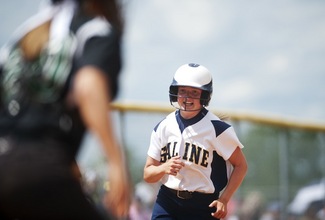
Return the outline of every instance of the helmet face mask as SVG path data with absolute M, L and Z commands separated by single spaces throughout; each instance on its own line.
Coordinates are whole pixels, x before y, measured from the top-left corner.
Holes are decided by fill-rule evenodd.
M 183 108 L 178 102 L 179 95 L 178 94 L 178 90 L 180 86 L 190 87 L 195 88 L 202 90 L 200 101 L 200 105 L 201 103 L 200 109 L 191 110 L 192 111 L 200 110 L 204 107 L 208 106 L 210 101 L 213 89 L 212 88 L 212 78 L 211 74 L 208 69 L 198 64 L 189 63 L 191 64 L 186 64 L 179 67 L 175 73 L 174 77 L 169 89 L 169 96 L 171 105 L 178 109 L 187 111 L 191 111 Z

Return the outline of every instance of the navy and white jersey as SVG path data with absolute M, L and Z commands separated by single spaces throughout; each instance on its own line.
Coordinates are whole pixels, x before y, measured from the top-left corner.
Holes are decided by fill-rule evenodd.
M 198 115 L 191 119 L 185 119 L 181 117 L 179 110 L 173 112 L 160 122 L 154 129 L 151 135 L 150 145 L 148 151 L 148 156 L 162 163 L 166 162 L 172 157 L 180 155 L 181 159 L 184 161 L 185 165 L 176 176 L 166 174 L 161 180 L 162 184 L 170 188 L 177 190 L 181 190 L 196 191 L 206 193 L 220 192 L 226 185 L 232 170 L 232 166 L 228 160 L 237 147 L 244 148 L 238 139 L 233 127 L 221 120 L 211 112 L 204 108 Z

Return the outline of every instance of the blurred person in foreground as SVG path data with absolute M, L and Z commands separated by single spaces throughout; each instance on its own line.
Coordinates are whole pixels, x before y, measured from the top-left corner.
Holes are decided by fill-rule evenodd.
M 7 44 L 1 50 L 0 59 L 0 216 L 4 219 L 48 219 L 84 219 L 95 220 L 104 218 L 86 197 L 81 187 L 76 158 L 84 134 L 87 130 L 96 136 L 103 148 L 108 161 L 110 189 L 105 198 L 105 206 L 114 217 L 121 218 L 127 215 L 131 198 L 129 175 L 123 150 L 119 146 L 118 141 L 114 133 L 109 104 L 116 97 L 118 90 L 118 79 L 121 67 L 121 42 L 123 31 L 123 23 L 120 3 L 114 0 L 53 0 L 43 4 L 40 11 L 22 24 Z
M 247 172 L 247 165 L 245 157 L 242 151 L 243 146 L 238 139 L 233 128 L 228 124 L 212 113 L 206 108 L 211 98 L 213 88 L 211 74 L 208 69 L 201 65 L 192 63 L 180 66 L 176 71 L 169 89 L 170 102 L 177 109 L 156 125 L 151 135 L 151 139 L 144 171 L 144 180 L 150 183 L 161 181 L 162 185 L 159 192 L 153 210 L 152 219 L 177 220 L 219 219 L 227 217 L 227 205 L 231 198 L 242 182 Z

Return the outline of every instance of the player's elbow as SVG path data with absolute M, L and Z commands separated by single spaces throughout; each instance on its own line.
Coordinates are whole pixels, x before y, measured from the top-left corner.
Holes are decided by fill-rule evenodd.
M 242 168 L 244 175 L 245 173 L 245 176 L 248 171 L 248 164 L 245 157 L 244 158 L 241 163 L 241 170 Z
M 143 178 L 145 182 L 150 183 L 154 183 L 158 182 L 161 178 L 160 175 L 154 175 L 156 174 L 152 173 L 152 169 L 149 167 L 145 167 L 144 170 Z
M 145 174 L 143 178 L 145 182 L 150 183 L 154 183 L 154 181 L 150 178 L 147 176 Z
M 151 175 L 147 173 L 149 172 L 146 171 L 146 168 L 144 171 L 143 178 L 145 182 L 150 183 L 154 183 L 155 182 Z
M 245 163 L 242 165 L 242 169 L 241 167 L 243 174 L 243 176 L 247 176 L 246 175 L 248 171 L 248 167 L 247 163 Z
M 235 169 L 237 169 L 240 174 L 241 172 L 241 176 L 244 178 L 246 175 L 248 171 L 248 165 L 246 161 L 247 160 L 244 160 L 236 166 Z

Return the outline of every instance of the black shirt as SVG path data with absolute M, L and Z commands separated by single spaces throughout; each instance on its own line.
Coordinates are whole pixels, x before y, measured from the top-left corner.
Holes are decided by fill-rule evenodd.
M 49 138 L 55 140 L 64 145 L 71 156 L 75 156 L 79 148 L 85 130 L 85 126 L 81 118 L 77 108 L 73 109 L 65 105 L 66 97 L 71 87 L 74 75 L 80 68 L 90 65 L 99 68 L 106 74 L 110 82 L 109 87 L 112 97 L 110 98 L 115 98 L 118 91 L 118 80 L 122 63 L 121 62 L 121 37 L 117 30 L 102 18 L 96 17 L 90 17 L 80 13 L 76 13 L 71 20 L 70 29 L 77 40 L 77 49 L 73 57 L 71 71 L 69 72 L 61 92 L 61 97 L 54 102 L 48 103 L 39 103 L 36 101 L 31 101 L 26 92 L 21 91 L 26 97 L 21 98 L 20 113 L 16 115 L 8 111 L 10 104 L 12 107 L 12 102 L 5 102 L 3 97 L 5 93 L 3 89 L 5 83 L 4 80 L 9 71 L 5 71 L 0 64 L 0 136 L 11 136 L 19 140 L 28 139 L 40 140 Z M 26 80 L 28 74 L 23 73 L 19 75 L 23 75 Z M 10 56 L 5 63 L 10 61 Z M 13 48 L 17 47 L 17 45 L 13 45 Z

